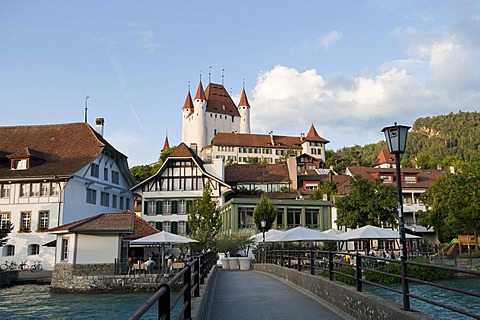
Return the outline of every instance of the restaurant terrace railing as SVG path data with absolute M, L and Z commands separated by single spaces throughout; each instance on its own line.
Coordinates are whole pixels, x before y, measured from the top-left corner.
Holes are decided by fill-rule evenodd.
M 177 310 L 175 315 L 176 319 L 192 319 L 192 297 L 200 297 L 200 284 L 204 284 L 204 279 L 216 262 L 216 256 L 213 252 L 193 257 L 192 261 L 188 262 L 184 267 L 167 282 L 160 285 L 158 290 L 141 306 L 127 319 L 140 319 L 153 305 L 157 304 L 157 319 L 161 319 L 168 320 L 172 318 L 174 308 Z M 172 288 L 179 288 L 178 292 L 175 296 L 171 297 Z M 180 302 L 181 306 L 176 308 Z
M 376 277 L 388 277 L 397 278 L 399 283 L 401 278 L 400 269 L 401 260 L 370 256 L 357 253 L 311 250 L 267 250 L 265 255 L 266 262 L 279 265 L 315 275 L 328 277 L 332 281 L 342 281 L 348 284 L 354 284 L 357 291 L 363 291 L 363 284 L 367 284 L 402 295 L 404 291 L 389 286 L 373 280 Z M 420 260 L 406 260 L 408 271 L 415 267 L 436 273 L 447 272 L 459 277 L 468 277 L 480 281 L 480 272 L 474 268 L 462 268 L 429 263 L 428 259 Z M 416 283 L 435 288 L 466 297 L 480 298 L 480 292 L 475 290 L 469 291 L 462 288 L 447 286 L 437 281 L 428 281 L 407 273 L 406 281 L 410 283 Z M 431 305 L 446 309 L 452 312 L 478 319 L 480 319 L 480 313 L 469 312 L 469 308 L 462 309 L 449 302 L 441 302 L 433 297 L 421 296 L 407 291 L 408 298 L 413 298 Z M 398 264 L 398 273 L 390 272 L 381 267 L 390 264 Z M 262 257 L 257 257 L 257 263 L 263 261 Z M 387 268 L 391 270 L 396 268 Z M 476 304 L 480 303 L 479 299 Z

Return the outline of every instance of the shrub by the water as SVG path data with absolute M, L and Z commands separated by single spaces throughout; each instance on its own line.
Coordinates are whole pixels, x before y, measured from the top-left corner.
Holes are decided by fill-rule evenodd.
M 338 272 L 334 274 L 334 280 L 337 281 L 342 282 L 349 285 L 354 285 L 355 283 L 355 268 L 354 268 L 350 266 L 343 266 L 334 270 Z M 329 277 L 329 275 L 328 270 L 321 270 L 316 274 L 325 277 Z

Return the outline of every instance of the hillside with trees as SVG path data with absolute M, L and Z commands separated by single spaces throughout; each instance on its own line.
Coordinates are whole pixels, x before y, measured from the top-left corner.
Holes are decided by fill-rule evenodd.
M 460 111 L 456 113 L 431 117 L 420 118 L 415 121 L 408 135 L 406 152 L 402 157 L 402 164 L 405 168 L 415 166 L 425 169 L 433 169 L 439 165 L 445 168 L 452 165 L 456 167 L 462 162 L 467 162 L 480 156 L 480 112 L 464 112 Z M 372 166 L 372 165 L 381 149 L 387 149 L 386 141 L 381 141 L 363 146 L 344 147 L 335 152 L 331 150 L 327 150 L 327 166 L 334 166 L 335 170 L 340 173 L 348 166 Z

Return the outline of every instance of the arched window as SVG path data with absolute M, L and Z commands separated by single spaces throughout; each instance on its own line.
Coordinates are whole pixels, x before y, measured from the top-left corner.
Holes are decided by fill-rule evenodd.
M 3 250 L 2 255 L 5 256 L 11 256 L 15 255 L 15 246 L 11 245 L 7 245 L 3 247 Z
M 38 255 L 40 250 L 40 246 L 37 244 L 32 244 L 28 246 L 28 255 Z

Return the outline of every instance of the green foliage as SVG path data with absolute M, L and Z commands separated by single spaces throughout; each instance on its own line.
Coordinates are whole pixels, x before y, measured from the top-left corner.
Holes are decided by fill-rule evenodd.
M 334 280 L 337 281 L 342 282 L 348 285 L 354 285 L 355 283 L 355 275 L 356 271 L 354 267 L 350 266 L 343 266 L 335 269 L 335 271 L 340 272 L 334 274 Z M 329 277 L 329 275 L 328 270 L 321 270 L 317 272 L 317 275 L 324 277 Z
M 261 193 L 263 192 L 256 187 L 255 187 L 252 189 L 246 188 L 248 187 L 241 186 L 241 187 L 237 189 L 237 191 L 239 194 L 252 195 L 256 195 Z
M 381 180 L 368 180 L 356 175 L 351 180 L 351 189 L 348 195 L 336 199 L 337 215 L 338 213 L 336 224 L 349 227 L 359 227 L 367 225 L 381 226 L 386 222 L 392 224 L 396 224 L 397 214 L 397 193 L 395 188 L 391 186 L 387 186 L 382 184 Z
M 130 172 L 134 178 L 137 184 L 145 180 L 154 174 L 153 167 L 148 165 L 138 165 L 140 166 L 135 166 L 131 168 L 130 167 Z
M 480 156 L 480 112 L 464 112 L 460 111 L 456 113 L 432 117 L 418 118 L 413 124 L 408 136 L 406 152 L 402 156 L 402 167 L 410 167 L 410 160 L 417 159 L 417 166 L 425 169 L 434 169 L 440 163 L 445 169 L 452 165 L 457 167 L 460 162 L 470 161 Z M 369 144 L 362 147 L 357 146 L 341 148 L 334 153 L 331 149 L 326 151 L 326 166 L 333 166 L 338 173 L 343 173 L 346 166 L 371 166 L 382 149 L 387 149 L 386 143 L 382 140 L 375 144 Z
M 172 151 L 176 149 L 176 146 L 171 146 L 173 147 L 170 147 L 160 153 L 159 158 L 160 165 L 164 163 Z
M 476 159 L 464 164 L 453 174 L 449 173 L 446 177 L 436 180 L 432 187 L 427 190 L 421 197 L 421 201 L 426 205 L 426 210 L 419 212 L 419 223 L 427 227 L 434 227 L 439 234 L 441 241 L 449 240 L 454 236 L 460 234 L 473 235 L 476 240 L 480 229 L 480 188 L 478 188 L 480 180 L 480 160 Z M 476 249 L 478 252 L 478 243 L 475 244 Z
M 215 244 L 215 248 L 216 252 L 221 252 L 225 253 L 229 252 L 233 256 L 240 250 L 246 250 L 249 246 L 253 245 L 253 240 L 249 238 L 252 236 L 246 232 L 238 232 L 227 235 L 221 235 L 216 239 Z
M 253 214 L 254 222 L 258 230 L 263 230 L 266 232 L 271 229 L 273 223 L 276 219 L 277 211 L 276 207 L 266 195 L 267 194 L 262 194 L 261 198 L 258 204 L 255 206 Z M 262 229 L 261 222 L 262 220 L 266 221 L 266 225 L 264 229 Z
M 190 229 L 192 238 L 198 240 L 200 248 L 204 251 L 213 250 L 215 246 L 215 238 L 219 231 L 222 224 L 221 216 L 216 202 L 211 198 L 211 189 L 209 183 L 207 183 L 204 188 L 202 198 L 195 200 L 189 210 L 187 223 Z
M 401 278 L 393 276 L 389 276 L 377 273 L 373 271 L 367 271 L 363 272 L 365 280 L 382 284 L 392 284 L 396 283 L 401 282 Z M 400 276 L 401 274 L 401 265 L 398 263 L 387 263 L 386 265 L 380 266 L 375 269 L 376 270 L 395 275 Z
M 9 222 L 8 222 L 1 228 L 0 229 L 0 247 L 6 244 L 9 239 L 8 240 L 8 235 L 13 229 L 13 225 Z

